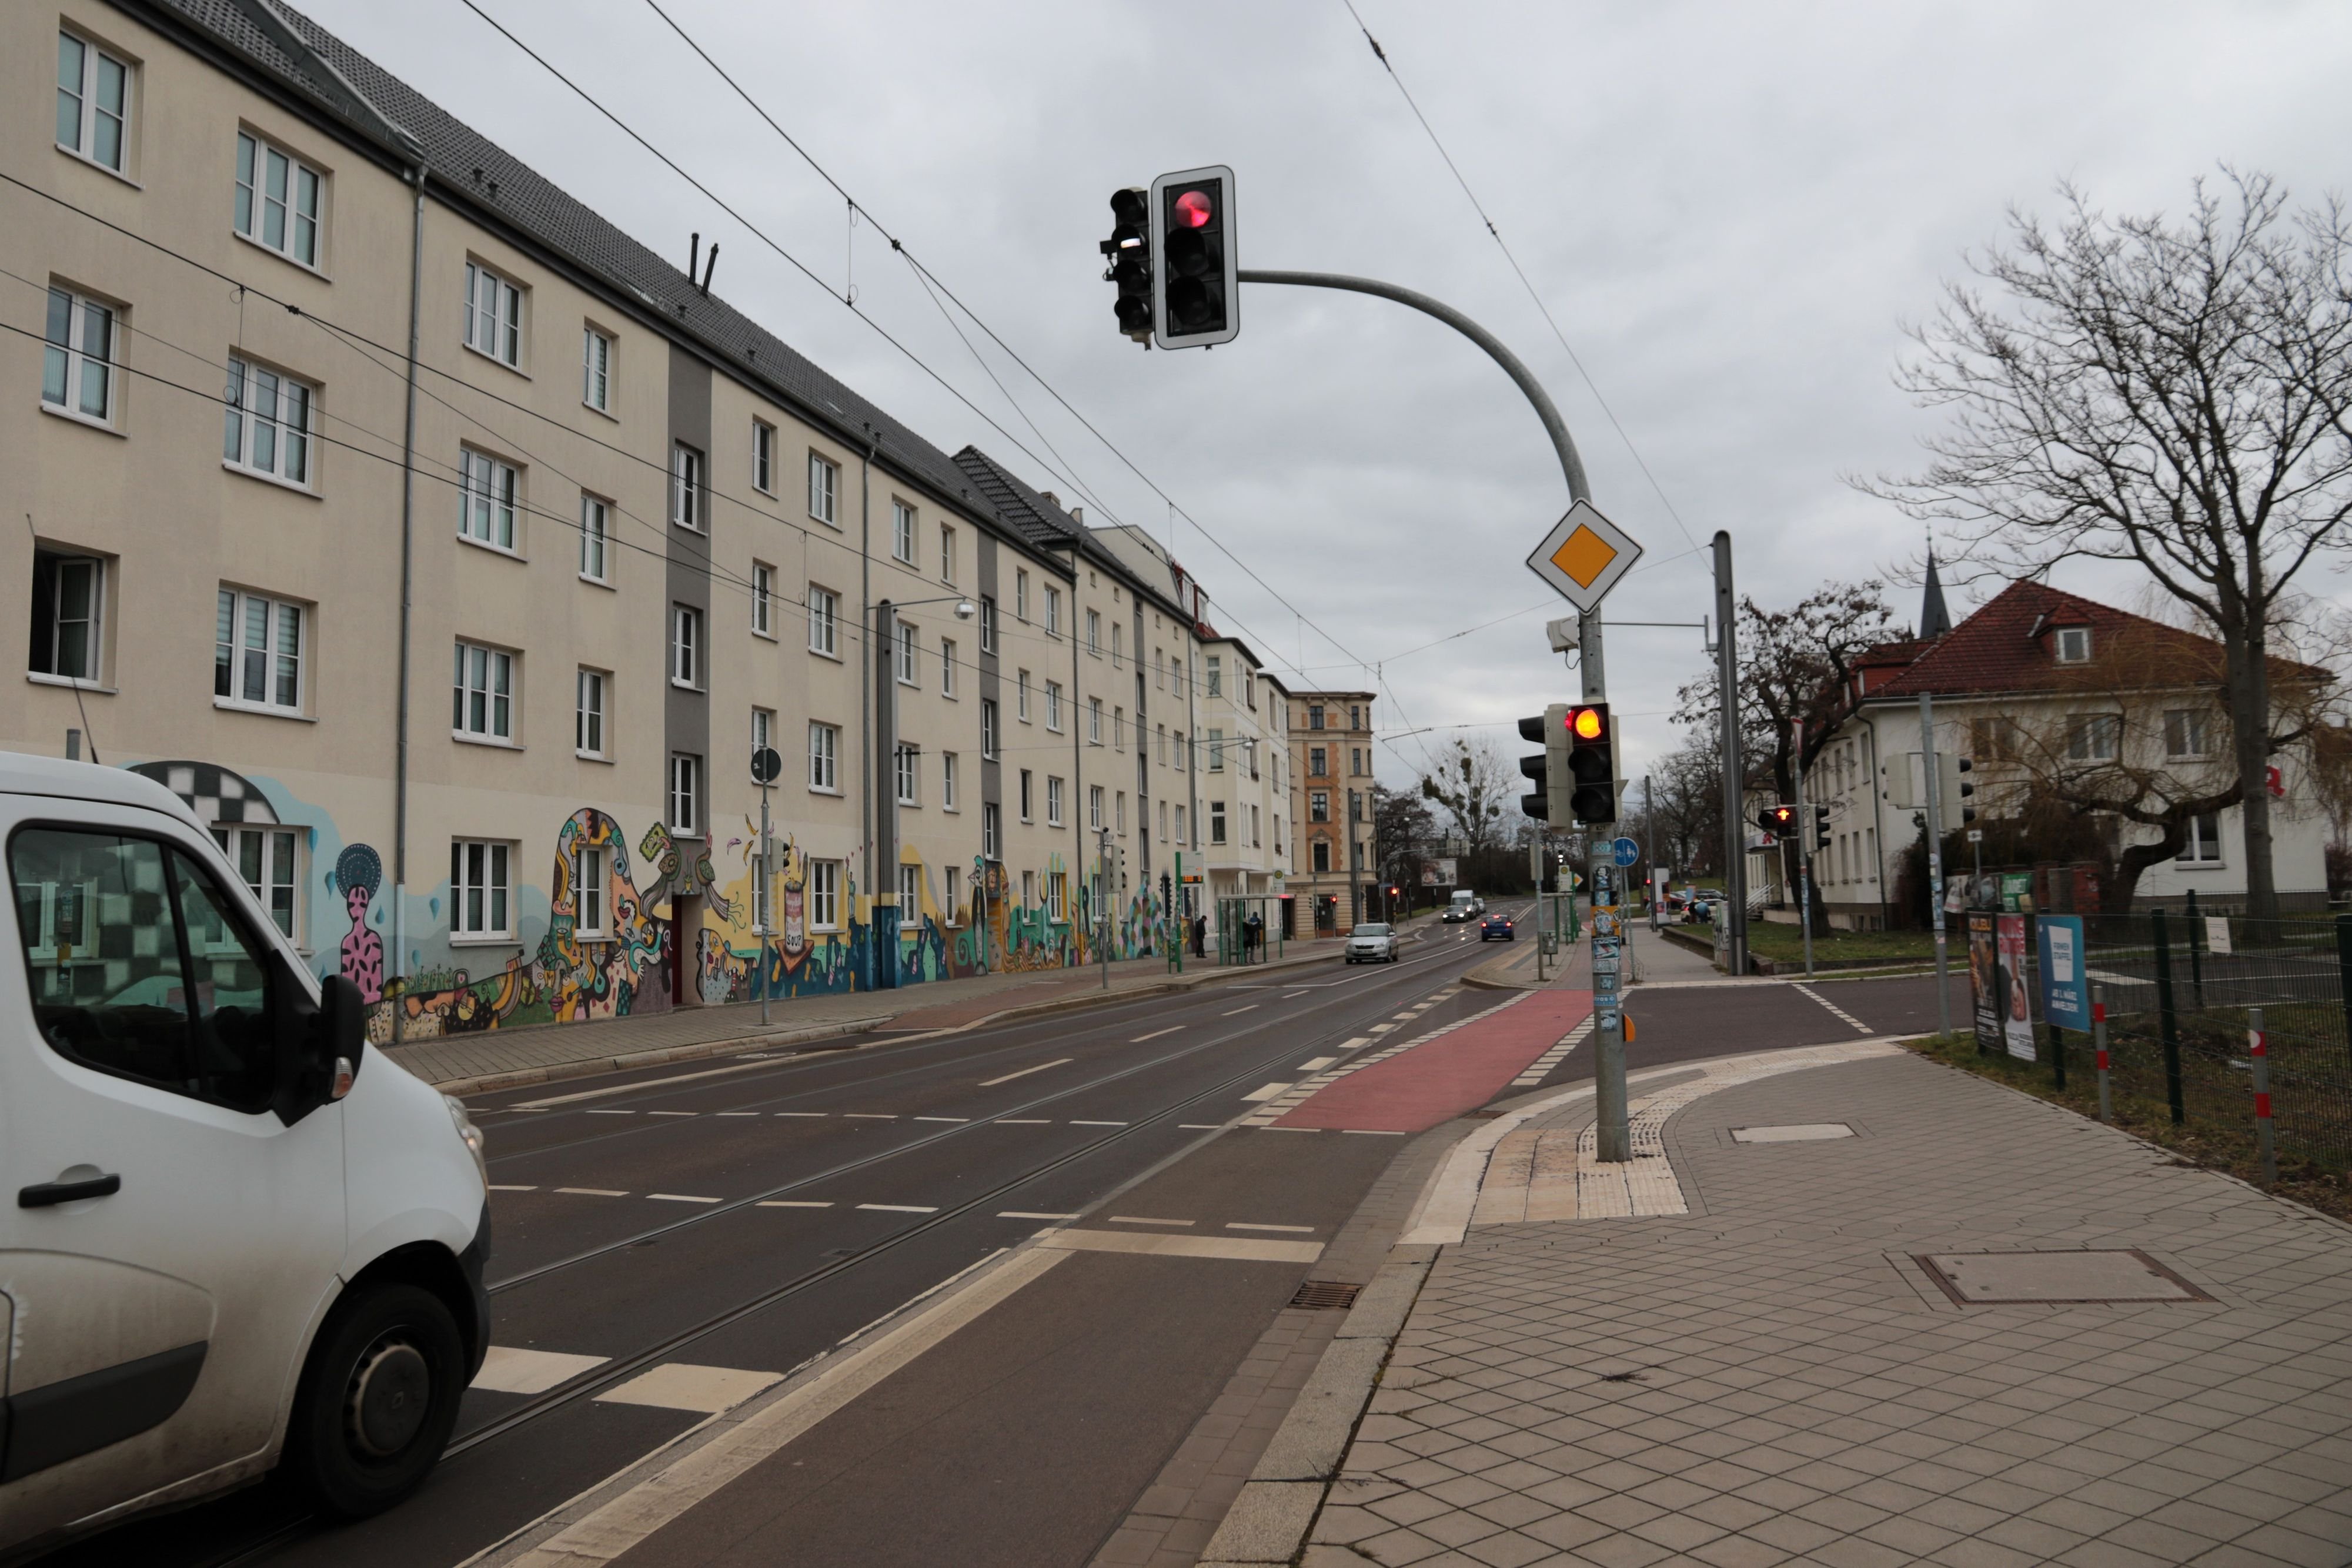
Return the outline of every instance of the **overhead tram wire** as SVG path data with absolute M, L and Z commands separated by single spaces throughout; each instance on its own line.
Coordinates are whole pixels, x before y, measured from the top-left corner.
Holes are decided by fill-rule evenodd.
M 1668 497 L 1653 471 L 1572 347 L 1528 276 L 1397 71 L 1385 50 L 1365 25 L 1352 0 L 1340 0 L 1412 111 L 1558 341 L 1689 546 L 1691 554 L 1704 549 Z

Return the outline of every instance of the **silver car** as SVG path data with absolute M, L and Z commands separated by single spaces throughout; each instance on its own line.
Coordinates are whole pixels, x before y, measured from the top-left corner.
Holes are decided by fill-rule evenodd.
M 1348 940 L 1345 960 L 1350 964 L 1366 961 L 1394 962 L 1398 956 L 1398 943 L 1392 928 L 1388 923 L 1361 923 L 1352 928 Z

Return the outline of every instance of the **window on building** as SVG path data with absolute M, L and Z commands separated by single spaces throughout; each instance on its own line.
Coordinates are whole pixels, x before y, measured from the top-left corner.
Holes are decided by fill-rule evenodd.
M 1254 802 L 1250 807 L 1250 841 L 1253 848 L 1262 847 L 1261 822 L 1261 807 Z
M 588 407 L 605 413 L 611 411 L 611 382 L 614 340 L 592 326 L 583 326 L 583 402 Z
M 1227 829 L 1226 808 L 1224 802 L 1213 800 L 1210 805 L 1210 842 L 1213 845 L 1224 845 L 1227 841 Z
M 952 585 L 956 580 L 957 566 L 956 533 L 952 527 L 943 524 L 940 530 L 940 576 L 942 582 Z
M 106 562 L 101 558 L 36 549 L 28 666 L 30 673 L 89 683 L 100 682 Z
M 1029 621 L 1029 573 L 1024 570 L 1017 570 L 1015 576 L 1015 612 L 1016 621 L 1025 623 Z
M 1045 883 L 1045 913 L 1048 919 L 1055 923 L 1067 923 L 1066 892 L 1067 888 L 1067 873 L 1055 872 L 1048 874 Z
M 1360 791 L 1350 789 L 1348 793 L 1349 821 L 1360 822 L 1364 821 L 1364 802 Z
M 813 929 L 826 930 L 839 929 L 841 917 L 840 894 L 843 866 L 841 862 L 829 860 L 811 860 L 807 869 L 807 898 L 809 921 Z
M 2219 865 L 2221 861 L 2219 813 L 2201 813 L 2191 819 L 2186 841 L 2177 857 L 2177 862 L 2183 864 Z
M 1000 807 L 994 802 L 983 802 L 982 810 L 982 854 L 990 860 L 1001 860 L 1002 847 Z
M 763 636 L 773 636 L 773 594 L 775 576 L 774 569 L 766 563 L 755 561 L 752 566 L 751 581 L 751 628 L 755 633 Z
M 313 423 L 314 390 L 306 383 L 231 356 L 224 401 L 224 460 L 245 470 L 308 486 L 310 477 L 309 456 Z
M 896 800 L 900 806 L 919 806 L 919 750 L 913 744 L 901 741 L 894 751 L 894 781 Z
M 578 848 L 572 852 L 570 871 L 573 892 L 575 936 L 583 939 L 602 939 L 610 936 L 606 925 L 607 885 L 606 877 L 607 852 L 602 848 Z
M 1205 690 L 1207 695 L 1217 696 L 1222 695 L 1222 655 L 1206 655 L 1205 664 Z
M 606 707 L 609 675 L 604 672 L 582 666 L 577 672 L 575 696 L 575 752 L 582 757 L 602 759 L 606 757 Z
M 808 727 L 809 787 L 814 791 L 839 793 L 837 765 L 840 732 L 838 726 L 812 721 Z
M 1063 728 L 1063 685 L 1057 681 L 1048 681 L 1045 689 L 1046 726 L 1049 731 L 1059 734 Z
M 1213 727 L 1208 731 L 1207 745 L 1208 758 L 1207 770 L 1213 772 L 1222 772 L 1224 768 L 1224 732 L 1220 728 Z
M 1318 746 L 1308 747 L 1308 771 L 1310 776 L 1318 777 L 1327 775 L 1327 748 Z
M 457 937 L 500 938 L 511 936 L 509 866 L 512 846 L 502 841 L 459 839 L 452 841 L 450 883 L 451 936 Z
M 1026 823 L 1034 820 L 1034 796 L 1032 770 L 1024 768 L 1018 771 L 1018 811 L 1020 820 Z
M 245 132 L 238 133 L 234 214 L 236 232 L 307 266 L 318 266 L 322 175 L 279 148 Z
M 671 499 L 671 520 L 676 526 L 699 532 L 705 530 L 705 479 L 703 453 L 686 443 L 675 443 L 673 449 Z
M 1115 667 L 1122 665 L 1123 656 L 1123 626 L 1116 621 L 1111 624 L 1111 659 Z
M 2167 756 L 2172 758 L 2201 758 L 2211 754 L 2212 746 L 2208 714 L 2202 709 L 2178 709 L 2166 712 L 2164 721 Z
M 1047 635 L 1059 638 L 1061 617 L 1061 591 L 1050 584 L 1044 589 L 1044 628 Z
M 942 638 L 940 644 L 940 690 L 943 696 L 952 699 L 956 696 L 956 681 L 958 656 L 958 645 L 953 640 Z
M 774 425 L 755 417 L 752 422 L 752 482 L 756 489 L 765 494 L 772 494 L 774 487 L 774 458 L 777 434 Z
M 582 501 L 582 519 L 579 574 L 583 580 L 602 583 L 608 581 L 610 539 L 610 503 L 599 497 L 583 494 Z
M 902 925 L 912 926 L 919 925 L 920 917 L 920 898 L 921 867 L 902 863 L 898 868 L 898 902 Z
M 2122 726 L 2121 716 L 2110 715 L 2078 715 L 2068 727 L 2067 754 L 2070 760 L 2096 762 L 2117 760 Z
M 1106 789 L 1101 786 L 1088 786 L 1088 813 L 1087 825 L 1089 830 L 1099 831 L 1104 826 Z
M 1153 742 L 1153 754 L 1155 764 L 1165 767 L 1168 762 L 1168 735 L 1164 725 L 1155 725 Z
M 42 397 L 45 403 L 100 423 L 111 423 L 114 409 L 112 371 L 117 312 L 114 308 L 65 288 L 53 287 L 48 290 Z
M 1036 873 L 1025 870 L 1022 874 L 1021 905 L 1024 910 L 1036 907 Z
M 514 466 L 466 447 L 460 454 L 460 538 L 512 553 L 517 549 L 517 519 L 519 501 L 519 472 Z
M 1114 801 L 1114 831 L 1121 836 L 1127 832 L 1126 791 L 1119 790 L 1115 793 Z
M 839 485 L 839 466 L 812 450 L 808 461 L 809 513 L 814 519 L 838 527 L 837 506 Z
M 59 31 L 56 137 L 58 145 L 117 172 L 125 172 L 130 66 L 107 51 L 69 32 Z
M 1098 745 L 1102 743 L 1102 727 L 1103 707 L 1101 698 L 1088 698 L 1087 728 L 1087 739 L 1089 743 Z
M 1186 840 L 1186 822 L 1187 810 L 1184 805 L 1179 804 L 1174 807 L 1175 827 L 1174 842 L 1181 844 Z
M 751 711 L 751 718 L 749 759 L 756 768 L 756 760 L 761 751 L 771 748 L 774 741 L 774 710 L 754 706 Z
M 509 652 L 460 640 L 456 642 L 453 686 L 453 731 L 460 736 L 498 740 L 511 740 L 515 688 L 513 654 Z
M 1114 706 L 1112 730 L 1114 749 L 1124 750 L 1125 729 L 1123 706 Z
M 519 366 L 520 337 L 521 292 L 516 285 L 479 263 L 468 262 L 466 273 L 465 345 L 509 366 Z
M 1169 802 L 1163 799 L 1158 802 L 1158 831 L 1160 840 L 1164 843 L 1169 840 Z
M 941 809 L 946 811 L 959 810 L 958 785 L 959 781 L 959 757 L 956 752 L 941 752 Z
M 1162 650 L 1155 646 L 1152 651 L 1153 674 L 1154 689 L 1163 689 L 1164 666 Z
M 915 507 L 895 499 L 892 504 L 893 526 L 893 555 L 898 561 L 910 566 L 916 564 L 916 539 L 917 519 Z
M 995 601 L 992 597 L 984 596 L 980 600 L 979 613 L 979 635 L 981 651 L 984 653 L 994 653 L 997 649 L 997 617 Z
M 2087 663 L 2092 655 L 2092 631 L 2088 626 L 2059 627 L 2055 632 L 2055 661 L 2063 664 Z
M 701 667 L 700 653 L 702 643 L 700 625 L 701 615 L 698 608 L 674 603 L 671 681 L 674 685 L 692 689 L 698 688 Z
M 1330 793 L 1327 790 L 1313 790 L 1308 793 L 1309 820 L 1313 822 L 1322 823 L 1330 821 Z
M 981 706 L 981 747 L 982 758 L 994 759 L 998 754 L 998 732 L 999 712 L 997 702 L 993 699 L 982 699 Z
M 217 701 L 292 714 L 302 710 L 305 610 L 295 603 L 223 587 L 217 594 L 215 689 Z
M 1318 838 L 1311 844 L 1311 868 L 1315 873 L 1327 873 L 1331 870 L 1331 846 L 1328 841 Z
M 1171 766 L 1189 771 L 1192 763 L 1183 732 L 1176 732 L 1171 736 Z
M 674 752 L 670 759 L 668 798 L 669 826 L 673 834 L 682 839 L 699 836 L 701 816 L 699 806 L 702 773 L 702 758 L 695 754 Z
M 1016 716 L 1022 723 L 1031 722 L 1031 674 L 1025 669 L 1017 672 L 1016 684 Z
M 834 592 L 813 583 L 807 589 L 808 644 L 810 651 L 830 657 L 838 657 L 838 620 L 839 596 Z
M 1319 731 L 1325 728 L 1323 706 L 1318 704 L 1310 704 L 1307 710 L 1307 728 Z
M 1046 782 L 1046 819 L 1049 826 L 1063 826 L 1064 780 L 1060 776 L 1048 775 Z
M 300 882 L 296 864 L 300 841 L 297 832 L 282 828 L 259 828 L 222 825 L 211 828 L 212 835 L 254 896 L 268 912 L 280 934 L 292 939 L 296 932 L 296 899 Z
M 1086 612 L 1086 646 L 1088 653 L 1098 655 L 1101 652 L 1100 631 L 1100 616 L 1098 612 L 1089 609 Z
M 1349 705 L 1349 729 L 1362 729 L 1365 726 L 1362 708 L 1357 705 Z
M 919 686 L 918 663 L 919 653 L 917 628 L 910 622 L 899 620 L 894 629 L 894 659 L 896 678 L 901 685 Z
M 1975 761 L 2011 761 L 2017 758 L 2020 749 L 2020 732 L 2015 719 L 2006 716 L 1976 716 L 1969 720 L 1970 755 Z

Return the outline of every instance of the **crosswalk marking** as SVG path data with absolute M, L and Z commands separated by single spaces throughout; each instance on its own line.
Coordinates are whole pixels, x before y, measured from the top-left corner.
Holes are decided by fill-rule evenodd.
M 469 1386 L 488 1391 L 522 1395 L 541 1394 L 611 1360 L 607 1356 L 567 1354 L 494 1344 L 488 1349 L 481 1368 Z
M 1512 1081 L 1512 1087 L 1528 1087 L 1538 1085 L 1580 1044 L 1588 1038 L 1593 1026 L 1593 1019 L 1589 1016 L 1557 1043 L 1547 1051 Z
M 1289 1082 L 1269 1082 L 1242 1096 L 1245 1102 L 1261 1102 L 1275 1099 L 1289 1091 L 1294 1085 Z
M 760 1393 L 782 1379 L 778 1373 L 671 1363 L 658 1366 L 594 1397 L 598 1402 L 653 1406 L 711 1415 L 720 1414 Z

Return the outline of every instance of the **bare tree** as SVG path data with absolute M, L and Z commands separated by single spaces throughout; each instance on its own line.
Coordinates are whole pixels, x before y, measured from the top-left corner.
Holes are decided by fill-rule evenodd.
M 1420 782 L 1421 795 L 1441 807 L 1453 821 L 1455 829 L 1474 854 L 1498 845 L 1505 835 L 1503 818 L 1506 806 L 1516 809 L 1517 772 L 1507 775 L 1501 754 L 1491 740 L 1483 737 L 1475 743 L 1457 737 L 1436 771 L 1423 776 Z
M 2283 593 L 2315 554 L 2342 549 L 2352 505 L 2352 229 L 2337 202 L 2288 216 L 2285 193 L 2267 175 L 2226 171 L 2227 200 L 2197 183 L 2189 211 L 2176 222 L 2160 214 L 2107 218 L 2070 184 L 2055 231 L 2012 209 L 2009 246 L 1973 258 L 1972 270 L 2007 297 L 1997 305 L 1968 284 L 1953 284 L 1897 381 L 1924 405 L 1950 410 L 1952 425 L 1927 444 L 1935 458 L 1919 476 L 1859 484 L 1916 517 L 1953 524 L 1971 558 L 2032 574 L 2070 556 L 2135 562 L 2213 626 L 2221 642 L 2228 753 L 2243 816 L 2250 915 L 2271 917 L 2278 910 L 2265 770 L 2275 746 L 2272 645 Z

